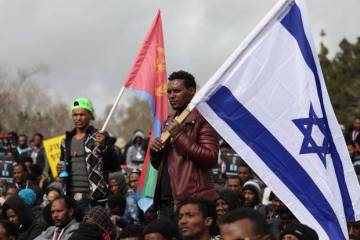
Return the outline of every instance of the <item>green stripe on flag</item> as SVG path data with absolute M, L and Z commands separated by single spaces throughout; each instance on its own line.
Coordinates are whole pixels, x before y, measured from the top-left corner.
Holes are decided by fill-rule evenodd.
M 142 189 L 141 197 L 148 197 L 153 198 L 157 180 L 157 177 L 158 173 L 156 169 L 151 166 L 150 162 L 149 162 L 145 179 Z

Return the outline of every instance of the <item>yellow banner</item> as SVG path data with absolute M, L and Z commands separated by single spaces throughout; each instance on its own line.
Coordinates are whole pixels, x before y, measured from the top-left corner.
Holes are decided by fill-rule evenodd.
M 43 143 L 46 154 L 51 171 L 54 177 L 56 177 L 58 174 L 56 170 L 56 166 L 58 162 L 59 164 L 61 151 L 60 149 L 60 145 L 62 140 L 64 139 L 65 135 L 61 135 L 56 137 L 44 140 Z

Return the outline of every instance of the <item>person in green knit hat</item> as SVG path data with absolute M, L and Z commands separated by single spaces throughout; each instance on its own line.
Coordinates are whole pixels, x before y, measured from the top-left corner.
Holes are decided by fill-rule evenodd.
M 80 97 L 74 100 L 71 106 L 71 110 L 74 127 L 71 131 L 67 132 L 64 140 L 61 144 L 61 151 L 60 162 L 57 166 L 57 170 L 60 175 L 59 176 L 64 178 L 66 186 L 66 194 L 74 198 L 85 212 L 89 210 L 90 205 L 105 205 L 108 195 L 108 189 L 106 184 L 109 172 L 117 170 L 119 166 L 119 156 L 114 147 L 116 139 L 109 136 L 108 132 L 101 132 L 95 128 L 90 123 L 94 118 L 94 109 L 91 101 L 86 98 Z

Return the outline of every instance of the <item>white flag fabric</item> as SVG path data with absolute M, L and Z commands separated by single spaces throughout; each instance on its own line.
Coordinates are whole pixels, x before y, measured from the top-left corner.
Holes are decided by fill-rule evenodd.
M 248 38 L 221 67 L 190 103 L 190 107 L 196 107 L 207 120 L 230 145 L 289 208 L 301 222 L 315 229 L 321 239 L 348 239 L 346 221 L 360 220 L 360 189 L 347 149 L 345 141 L 330 102 L 313 43 L 304 1 L 300 0 L 282 1 L 264 22 L 253 31 Z

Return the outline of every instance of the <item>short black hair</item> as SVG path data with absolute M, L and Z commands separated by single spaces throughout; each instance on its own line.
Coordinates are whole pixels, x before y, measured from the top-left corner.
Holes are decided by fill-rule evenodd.
M 147 225 L 145 227 L 143 231 L 143 235 L 145 236 L 147 234 L 154 233 L 158 233 L 162 235 L 165 239 L 171 239 L 173 238 L 180 239 L 180 236 L 179 231 L 175 223 L 169 219 L 164 217 L 164 218 L 157 219 L 151 222 Z
M 191 204 L 197 205 L 203 217 L 204 218 L 205 218 L 209 217 L 213 219 L 213 222 L 211 226 L 210 227 L 210 233 L 214 233 L 214 231 L 216 230 L 216 226 L 217 216 L 215 203 L 206 199 L 194 197 L 186 197 L 188 198 L 184 198 L 179 204 L 178 212 L 179 214 L 180 210 L 184 205 Z
M 239 176 L 237 175 L 227 175 L 226 177 L 226 181 L 228 181 L 230 179 L 235 179 L 239 181 L 241 184 L 241 180 Z
M 36 136 L 40 137 L 41 140 L 45 139 L 44 138 L 42 134 L 40 133 L 35 133 L 33 136 L 33 138 Z
M 0 226 L 1 224 L 4 228 L 6 232 L 6 236 L 8 237 L 12 236 L 16 238 L 14 239 L 17 239 L 18 233 L 18 229 L 14 224 L 7 220 L 1 219 L 0 222 Z
M 238 168 L 243 167 L 244 167 L 248 168 L 251 173 L 252 171 L 252 170 L 250 166 L 243 160 L 242 159 L 239 163 Z
M 24 137 L 27 143 L 28 139 L 27 135 L 23 134 L 19 134 L 18 137 L 18 138 L 23 137 Z
M 52 203 L 58 200 L 64 200 L 64 201 L 66 208 L 71 209 L 75 209 L 77 206 L 77 204 L 75 200 L 69 196 L 65 195 L 60 195 L 60 196 L 54 199 Z
M 266 220 L 262 214 L 255 210 L 250 208 L 240 208 L 231 211 L 226 214 L 220 219 L 219 223 L 220 225 L 229 224 L 233 223 L 239 220 L 246 219 L 250 220 L 252 222 L 253 230 L 256 235 L 260 235 L 263 236 L 267 234 L 269 234 L 269 227 L 266 221 Z
M 13 170 L 17 167 L 22 167 L 23 172 L 27 172 L 27 169 L 25 164 L 23 163 L 18 162 L 13 166 Z
M 196 89 L 196 82 L 194 76 L 188 72 L 181 70 L 174 72 L 169 75 L 168 80 L 171 81 L 177 79 L 185 80 L 184 81 L 184 86 L 188 89 L 192 87 L 195 89 Z

